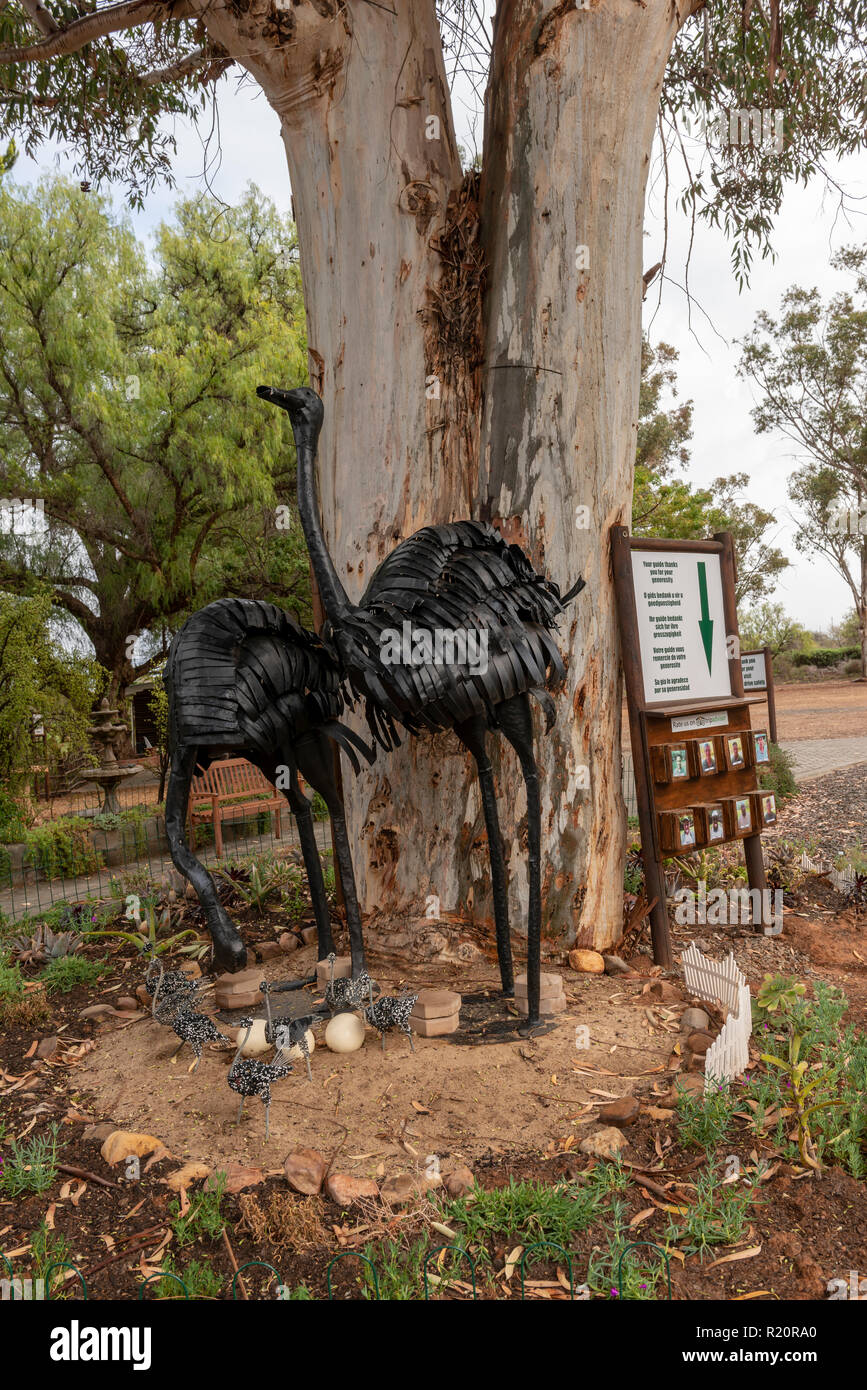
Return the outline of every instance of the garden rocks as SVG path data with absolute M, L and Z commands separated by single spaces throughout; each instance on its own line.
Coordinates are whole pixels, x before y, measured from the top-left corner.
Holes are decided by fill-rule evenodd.
M 284 1162 L 284 1171 L 290 1187 L 297 1192 L 306 1195 L 315 1195 L 321 1191 L 328 1165 L 327 1161 L 319 1151 L 311 1148 L 304 1148 L 289 1154 Z
M 287 954 L 292 952 L 298 949 L 299 943 L 297 937 L 292 933 L 287 931 L 282 933 L 278 940 L 278 944 L 281 952 Z
M 57 1051 L 59 1046 L 59 1039 L 55 1036 L 49 1036 L 41 1040 L 36 1051 L 36 1058 L 45 1059 L 53 1057 Z
M 697 1057 L 703 1057 L 712 1045 L 713 1039 L 709 1034 L 702 1032 L 695 1032 L 690 1035 L 687 1044 L 689 1049 L 693 1055 Z
M 629 965 L 618 956 L 614 955 L 603 955 L 603 959 L 605 971 L 608 975 L 621 974 L 633 975 L 635 973 Z
M 340 1207 L 345 1208 L 364 1198 L 375 1198 L 379 1196 L 379 1190 L 376 1182 L 371 1179 L 359 1178 L 347 1173 L 332 1173 L 328 1178 L 326 1184 L 326 1192 L 331 1201 Z
M 562 976 L 551 973 L 542 973 L 540 984 L 540 1013 L 544 1015 L 562 1012 L 568 1007 Z M 527 987 L 527 972 L 522 972 L 515 978 L 515 1002 L 519 1010 L 526 1013 L 528 1008 Z
M 120 1010 L 127 1012 L 136 1012 L 138 1008 L 138 1001 L 134 998 L 130 996 L 123 996 L 117 999 L 117 1005 Z
M 579 972 L 598 974 L 605 973 L 605 961 L 602 955 L 596 951 L 585 949 L 574 949 L 568 954 L 569 964 L 572 969 Z
M 257 959 L 263 961 L 277 957 L 281 954 L 281 948 L 278 941 L 257 943 L 254 947 Z
M 620 1153 L 627 1145 L 628 1141 L 618 1128 L 606 1127 L 591 1134 L 579 1144 L 580 1151 L 593 1157 L 608 1159 L 616 1159 Z
M 351 956 L 335 957 L 333 964 L 333 978 L 351 978 L 352 970 Z M 317 961 L 316 970 L 316 976 L 317 988 L 322 989 L 328 984 L 331 978 L 331 962 L 327 959 Z
M 662 980 L 654 980 L 647 988 L 646 992 L 648 996 L 662 1003 L 670 1003 L 681 1002 L 683 998 L 681 990 L 673 982 Z
M 681 1017 L 681 1023 L 683 1027 L 693 1030 L 704 1030 L 709 1026 L 710 1022 L 709 1015 L 702 1009 L 693 1007 L 686 1009 Z
M 255 966 L 234 974 L 225 973 L 217 978 L 215 986 L 215 1002 L 217 1008 L 229 1010 L 254 1007 L 262 1003 L 263 997 L 259 989 L 262 978 L 261 970 Z
M 441 1179 L 437 1178 L 428 1179 L 410 1174 L 400 1174 L 384 1180 L 381 1186 L 380 1193 L 382 1200 L 392 1207 L 396 1207 L 404 1205 L 415 1198 L 424 1197 L 428 1191 L 441 1185 Z
M 461 994 L 447 990 L 422 989 L 419 993 L 410 1015 L 409 1022 L 414 1032 L 423 1037 L 441 1036 L 455 1032 L 459 1026 L 459 1012 L 461 1004 Z
M 619 1127 L 632 1125 L 638 1117 L 641 1105 L 636 1097 L 629 1095 L 601 1107 L 599 1118 L 600 1122 L 605 1125 L 613 1125 Z
M 117 1126 L 111 1121 L 106 1121 L 87 1126 L 82 1133 L 81 1139 L 83 1143 L 90 1144 L 101 1144 L 112 1134 L 117 1130 Z
M 449 1196 L 456 1198 L 461 1197 L 469 1193 L 474 1186 L 474 1177 L 470 1168 L 465 1165 L 459 1165 L 444 1177 L 443 1184 Z

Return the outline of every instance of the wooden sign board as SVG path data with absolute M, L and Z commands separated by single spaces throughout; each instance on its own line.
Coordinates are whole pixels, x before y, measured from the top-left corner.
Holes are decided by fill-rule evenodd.
M 777 819 L 772 795 L 759 792 L 757 775 L 769 755 L 767 730 L 751 728 L 750 704 L 763 702 L 762 695 L 745 693 L 737 633 L 734 550 L 730 533 L 721 533 L 708 541 L 682 541 L 632 538 L 626 528 L 614 527 L 611 533 L 612 564 L 618 608 L 647 896 L 654 904 L 650 912 L 654 957 L 663 966 L 671 965 L 671 947 L 662 858 L 725 842 L 743 842 L 750 888 L 763 892 L 766 886 L 760 832 Z
M 741 664 L 744 692 L 749 693 L 763 691 L 767 692 L 770 735 L 774 743 L 778 742 L 772 655 L 770 648 L 741 651 Z

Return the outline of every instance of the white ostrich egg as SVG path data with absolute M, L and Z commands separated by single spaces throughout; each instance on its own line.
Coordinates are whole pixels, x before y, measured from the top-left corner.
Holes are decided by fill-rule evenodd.
M 365 1037 L 365 1025 L 355 1013 L 343 1012 L 334 1016 L 329 1022 L 325 1031 L 325 1042 L 329 1049 L 337 1053 L 344 1053 L 356 1051 L 363 1045 Z
M 315 1048 L 315 1039 L 312 1030 L 308 1029 L 305 1036 L 309 1054 L 312 1054 Z M 303 1054 L 299 1045 L 295 1044 L 289 1049 L 288 1056 L 293 1059 L 299 1059 L 303 1060 Z
M 265 1029 L 266 1025 L 264 1020 L 254 1020 L 241 1050 L 243 1056 L 252 1057 L 260 1055 L 270 1050 L 270 1045 L 265 1038 Z M 237 1036 L 239 1039 L 247 1030 L 243 1028 L 239 1028 Z

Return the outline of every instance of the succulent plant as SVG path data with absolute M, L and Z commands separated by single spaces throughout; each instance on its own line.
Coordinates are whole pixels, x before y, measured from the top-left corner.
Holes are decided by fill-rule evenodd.
M 22 934 L 11 938 L 12 955 L 24 963 L 37 963 L 46 964 L 53 960 L 59 959 L 76 954 L 83 946 L 82 936 L 72 930 L 55 933 L 48 925 L 39 925 L 31 935 Z

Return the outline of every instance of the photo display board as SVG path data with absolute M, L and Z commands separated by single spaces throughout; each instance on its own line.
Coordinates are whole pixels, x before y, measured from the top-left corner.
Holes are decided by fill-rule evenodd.
M 611 530 L 611 555 L 619 618 L 646 891 L 655 959 L 666 967 L 672 962 L 663 859 L 726 843 L 743 843 L 749 886 L 763 894 L 766 884 L 760 834 L 777 821 L 774 795 L 759 788 L 758 777 L 770 758 L 769 730 L 751 725 L 750 705 L 765 702 L 762 694 L 746 693 L 737 633 L 734 546 L 729 532 L 703 542 L 632 538 L 624 527 Z M 763 658 L 748 668 L 756 678 L 769 664 L 764 653 L 749 653 Z M 762 929 L 760 905 L 752 925 Z

